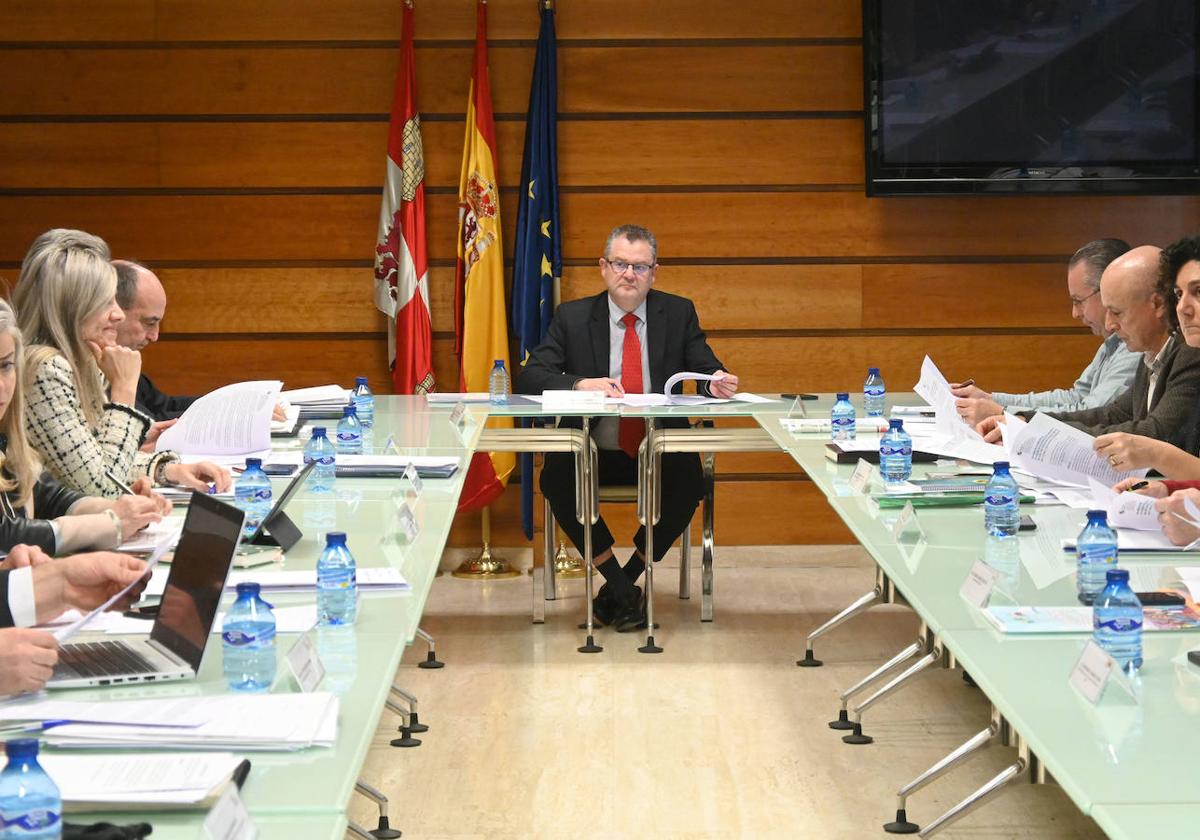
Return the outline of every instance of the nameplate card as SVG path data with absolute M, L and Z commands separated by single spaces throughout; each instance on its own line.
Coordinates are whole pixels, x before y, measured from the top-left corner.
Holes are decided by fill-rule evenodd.
M 787 417 L 790 418 L 797 414 L 801 418 L 807 418 L 808 416 L 806 407 L 803 400 L 799 397 L 795 397 L 787 413 Z
M 1112 657 L 1093 639 L 1088 639 L 1070 675 L 1069 682 L 1091 705 L 1096 706 L 1104 695 L 1108 686 L 1117 685 L 1121 691 L 1120 695 L 1137 703 L 1137 695 L 1129 677 Z
M 981 559 L 977 559 L 970 570 L 960 589 L 960 596 L 973 606 L 981 609 L 986 607 L 997 582 L 1000 576 L 1000 572 L 987 564 Z
M 542 407 L 545 412 L 583 412 L 600 411 L 605 408 L 605 392 L 601 391 L 581 390 L 547 390 L 542 393 Z
M 450 418 L 450 422 L 461 429 L 465 425 L 466 409 L 466 404 L 463 402 L 458 402 L 451 411 Z
M 873 465 L 864 459 L 860 458 L 850 478 L 849 485 L 852 491 L 859 494 L 864 493 L 871 482 L 874 471 Z
M 423 490 L 423 482 L 414 464 L 410 462 L 406 468 L 403 477 L 404 480 L 413 493 L 414 498 L 419 498 Z
M 291 646 L 286 655 L 287 664 L 298 685 L 303 693 L 310 693 L 316 690 L 325 675 L 326 671 L 317 651 L 308 634 L 304 634 Z
M 398 501 L 395 522 L 397 532 L 403 543 L 414 543 L 419 533 L 419 525 L 415 516 L 407 501 Z
M 924 534 L 917 519 L 915 508 L 910 500 L 902 509 L 899 516 L 892 527 L 892 533 L 895 539 L 899 540 L 907 535 L 918 536 Z
M 204 836 L 210 840 L 255 840 L 258 836 L 258 831 L 241 798 L 237 786 L 231 782 L 226 787 L 205 818 L 203 824 Z

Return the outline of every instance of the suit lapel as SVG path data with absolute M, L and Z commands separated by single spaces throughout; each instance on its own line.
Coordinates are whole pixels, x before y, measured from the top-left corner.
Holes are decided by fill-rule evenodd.
M 650 392 L 661 393 L 667 378 L 665 368 L 666 331 L 669 323 L 665 315 L 665 309 L 662 297 L 651 290 L 647 298 L 647 320 L 646 327 L 648 339 L 648 357 L 651 380 Z
M 608 313 L 607 292 L 603 292 L 594 299 L 589 325 L 593 355 L 595 376 L 606 377 L 610 375 L 609 364 L 610 338 L 610 329 Z

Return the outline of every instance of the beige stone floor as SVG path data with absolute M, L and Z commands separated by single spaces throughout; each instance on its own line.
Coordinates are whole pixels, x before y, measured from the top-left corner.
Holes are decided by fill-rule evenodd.
M 690 602 L 674 597 L 678 571 L 666 559 L 658 576 L 661 656 L 639 655 L 640 637 L 600 630 L 601 655 L 579 655 L 582 581 L 571 581 L 540 627 L 530 623 L 531 578 L 482 584 L 442 575 L 433 586 L 423 626 L 435 635 L 444 670 L 417 669 L 424 648 L 409 650 L 397 680 L 419 697 L 421 720 L 431 726 L 419 749 L 390 748 L 397 718 L 385 711 L 362 776 L 390 796 L 393 822 L 409 838 L 870 838 L 887 837 L 880 825 L 893 817 L 895 789 L 986 725 L 988 703 L 954 671 L 931 671 L 865 715 L 865 730 L 877 740 L 870 746 L 847 746 L 825 723 L 835 716 L 838 692 L 910 641 L 917 625 L 912 612 L 896 607 L 876 608 L 818 643 L 823 669 L 799 669 L 794 664 L 806 632 L 871 586 L 870 562 L 858 547 L 771 547 L 721 550 L 716 571 L 716 622 L 700 624 L 698 574 Z M 1105 836 L 1056 786 L 1021 786 L 1011 790 L 939 835 L 949 839 L 1047 838 L 1081 840 Z M 909 819 L 926 823 L 1011 762 L 1015 751 L 995 746 L 910 800 Z M 373 809 L 356 796 L 350 817 L 373 828 Z

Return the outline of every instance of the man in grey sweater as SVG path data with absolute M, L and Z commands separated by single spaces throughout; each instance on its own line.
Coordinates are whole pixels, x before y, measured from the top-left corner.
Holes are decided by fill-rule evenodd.
M 1100 239 L 1084 245 L 1068 261 L 1067 283 L 1073 316 L 1104 340 L 1090 363 L 1071 387 L 1019 394 L 985 391 L 973 384 L 952 385 L 960 416 L 974 426 L 987 417 L 1001 414 L 1005 411 L 1040 410 L 1048 412 L 1068 412 L 1100 407 L 1110 403 L 1130 387 L 1142 355 L 1129 351 L 1118 335 L 1107 330 L 1105 309 L 1099 293 L 1102 274 L 1111 262 L 1130 250 L 1130 245 L 1120 239 Z

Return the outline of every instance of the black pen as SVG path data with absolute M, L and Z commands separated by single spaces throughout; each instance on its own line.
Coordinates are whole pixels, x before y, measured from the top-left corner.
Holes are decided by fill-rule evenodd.
M 975 380 L 972 378 L 966 380 L 958 385 L 959 388 L 963 388 L 972 386 L 975 384 Z
M 132 488 L 118 478 L 111 468 L 105 468 L 105 476 L 114 483 L 123 493 L 131 495 L 136 495 Z
M 1145 488 L 1149 486 L 1149 482 L 1144 480 L 1136 483 L 1127 488 L 1127 491 L 1136 491 Z
M 251 764 L 248 759 L 244 759 L 232 773 L 231 778 L 240 791 L 251 769 Z

